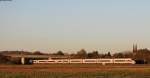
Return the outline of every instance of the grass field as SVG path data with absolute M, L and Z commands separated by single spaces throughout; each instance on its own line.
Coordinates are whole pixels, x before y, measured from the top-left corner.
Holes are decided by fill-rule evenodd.
M 97 64 L 51 64 L 47 65 L 0 65 L 0 78 L 150 78 L 150 65 L 108 65 L 104 66 Z

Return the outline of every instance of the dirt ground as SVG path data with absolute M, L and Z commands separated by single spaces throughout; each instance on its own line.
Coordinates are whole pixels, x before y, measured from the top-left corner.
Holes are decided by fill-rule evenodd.
M 64 72 L 69 73 L 84 72 L 100 72 L 115 71 L 125 71 L 129 72 L 142 73 L 150 73 L 150 65 L 107 65 L 103 66 L 98 64 L 49 64 L 47 65 L 0 65 L 0 72 L 15 72 L 13 73 L 20 72 L 30 73 L 33 72 Z

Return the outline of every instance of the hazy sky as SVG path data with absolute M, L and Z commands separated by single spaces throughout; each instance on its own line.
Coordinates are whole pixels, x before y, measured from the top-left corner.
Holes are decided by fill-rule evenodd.
M 75 52 L 83 48 L 88 51 L 98 50 L 100 52 L 106 52 L 110 51 L 113 52 L 117 52 L 129 50 L 132 50 L 132 44 L 137 43 L 140 48 L 150 48 L 150 0 L 14 0 L 10 1 L 0 1 L 0 50 L 21 50 L 34 51 L 39 50 L 43 52 L 55 52 L 59 50 L 66 52 Z

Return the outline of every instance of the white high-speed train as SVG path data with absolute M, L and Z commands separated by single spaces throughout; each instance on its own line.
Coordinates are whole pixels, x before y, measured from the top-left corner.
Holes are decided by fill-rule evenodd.
M 135 61 L 130 58 L 115 58 L 113 59 L 56 59 L 42 60 L 33 60 L 33 64 L 46 64 L 59 63 L 63 63 L 61 64 L 66 63 L 93 63 L 106 64 L 135 64 Z

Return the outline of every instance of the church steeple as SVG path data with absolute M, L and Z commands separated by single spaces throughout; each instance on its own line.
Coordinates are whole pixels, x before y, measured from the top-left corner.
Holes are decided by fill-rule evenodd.
M 136 53 L 137 51 L 137 44 L 133 44 L 133 53 Z

